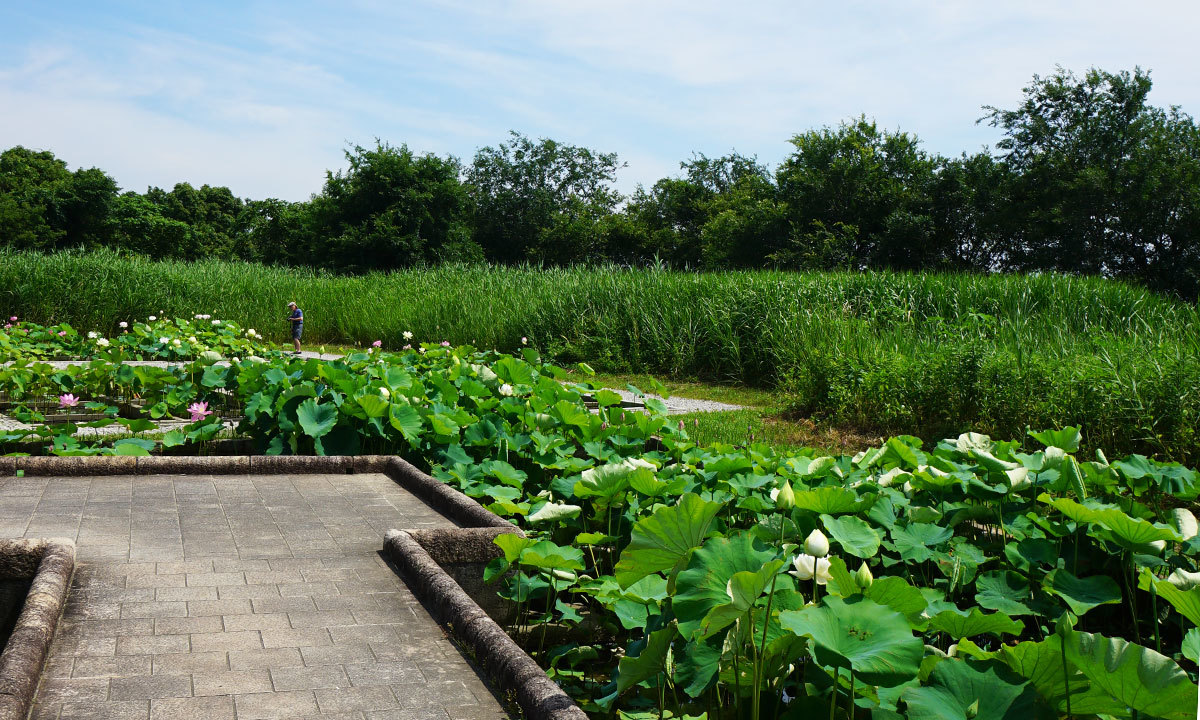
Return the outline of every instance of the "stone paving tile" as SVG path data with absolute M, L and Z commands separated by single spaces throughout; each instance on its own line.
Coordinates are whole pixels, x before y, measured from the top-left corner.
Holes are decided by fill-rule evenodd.
M 254 720 L 260 718 L 371 720 L 498 720 L 507 716 L 495 697 L 378 553 L 384 530 L 394 527 L 447 527 L 453 524 L 382 475 L 180 476 L 0 479 L 0 535 L 67 536 L 78 542 L 76 573 L 31 717 L 35 720 Z

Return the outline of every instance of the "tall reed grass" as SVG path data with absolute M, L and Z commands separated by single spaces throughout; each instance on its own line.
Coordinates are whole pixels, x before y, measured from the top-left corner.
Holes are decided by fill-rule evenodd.
M 583 360 L 605 369 L 721 379 L 777 388 L 795 410 L 886 432 L 912 432 L 928 438 L 972 428 L 1008 437 L 1023 434 L 1025 426 L 1083 424 L 1088 444 L 1193 459 L 1200 453 L 1200 322 L 1196 308 L 1121 282 L 1082 277 L 944 274 L 744 272 L 701 273 L 615 268 L 526 269 L 454 266 L 347 277 L 296 269 L 223 262 L 160 262 L 103 252 L 58 254 L 0 253 L 0 312 L 109 332 L 121 321 L 153 315 L 207 313 L 239 322 L 279 341 L 287 336 L 286 301 L 295 299 L 306 312 L 305 345 L 383 343 L 398 349 L 407 330 L 419 341 L 464 343 L 513 350 L 523 337 L 560 362 Z

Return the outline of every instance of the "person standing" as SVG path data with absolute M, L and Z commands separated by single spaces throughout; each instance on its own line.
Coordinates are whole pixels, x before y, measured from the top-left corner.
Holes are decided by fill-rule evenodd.
M 288 318 L 291 325 L 291 334 L 294 345 L 295 354 L 300 354 L 301 350 L 301 338 L 303 330 L 304 317 L 303 312 L 297 305 L 297 302 L 289 302 L 288 306 L 290 313 Z

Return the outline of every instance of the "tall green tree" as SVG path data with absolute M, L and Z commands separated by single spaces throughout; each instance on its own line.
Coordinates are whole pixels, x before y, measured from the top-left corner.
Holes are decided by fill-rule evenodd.
M 598 259 L 604 255 L 600 221 L 614 212 L 622 197 L 613 186 L 617 170 L 623 167 L 614 153 L 604 153 L 547 139 L 535 140 L 513 131 L 508 142 L 480 149 L 465 174 L 473 203 L 473 237 L 490 260 L 507 263 L 526 262 L 561 265 Z
M 328 248 L 313 258 L 313 262 L 324 262 L 349 270 L 391 269 L 447 259 L 468 259 L 479 254 L 471 245 L 466 222 L 468 197 L 459 179 L 460 165 L 455 159 L 414 153 L 405 145 L 396 147 L 378 141 L 373 148 L 356 147 L 346 153 L 348 170 L 328 173 L 322 194 L 314 198 L 308 210 L 309 231 L 328 243 Z
M 1024 101 L 1012 111 L 988 106 L 984 120 L 1004 131 L 1005 137 L 998 145 L 1003 159 L 1017 177 L 1011 212 L 1027 221 L 1013 237 L 1011 263 L 1016 269 L 1047 269 L 1134 277 L 1154 286 L 1195 297 L 1200 268 L 1200 133 L 1193 119 L 1175 107 L 1166 110 L 1148 105 L 1151 77 L 1143 71 L 1112 73 L 1092 68 L 1081 77 L 1060 68 L 1051 77 L 1036 77 L 1024 90 Z
M 811 267 L 885 267 L 913 270 L 939 261 L 945 250 L 937 245 L 931 209 L 931 189 L 937 160 L 920 149 L 918 138 L 907 133 L 882 130 L 863 116 L 855 121 L 794 136 L 791 142 L 795 149 L 776 171 L 780 199 L 790 227 L 789 246 L 775 255 L 787 265 Z

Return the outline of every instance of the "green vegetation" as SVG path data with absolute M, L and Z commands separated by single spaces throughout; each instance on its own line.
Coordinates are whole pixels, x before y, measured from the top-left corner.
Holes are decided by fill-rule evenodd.
M 322 191 L 304 202 L 236 198 L 227 187 L 179 185 L 123 193 L 100 168 L 71 170 L 52 154 L 15 146 L 0 154 L 0 248 L 43 250 L 112 248 L 159 258 L 244 260 L 353 272 L 396 269 L 451 261 L 546 265 L 610 263 L 710 269 L 736 268 L 1049 271 L 1125 277 L 1158 291 L 1195 299 L 1200 287 L 1200 125 L 1177 109 L 1149 105 L 1149 74 L 1090 70 L 1081 77 L 1061 69 L 1048 78 L 1033 77 L 1016 109 L 984 108 L 987 120 L 1004 134 L 996 149 L 953 158 L 927 152 L 914 134 L 882 129 L 862 115 L 834 128 L 809 129 L 790 138 L 794 150 L 774 169 L 736 153 L 714 159 L 698 154 L 681 163 L 681 172 L 623 197 L 615 188 L 622 164 L 615 154 L 514 133 L 504 142 L 479 149 L 469 164 L 382 143 L 347 151 L 347 169 L 327 172 Z
M 648 413 L 625 411 L 618 396 L 584 382 L 527 348 L 520 356 L 428 343 L 404 353 L 367 352 L 332 362 L 281 357 L 220 363 L 204 357 L 166 369 L 123 364 L 99 358 L 63 371 L 22 359 L 0 370 L 0 388 L 17 402 L 67 392 L 113 416 L 112 396 L 139 397 L 148 415 L 190 413 L 192 422 L 163 436 L 162 446 L 205 442 L 222 427 L 210 406 L 238 405 L 238 431 L 272 454 L 400 453 L 524 529 L 527 536 L 502 535 L 495 541 L 503 552 L 484 572 L 517 611 L 508 631 L 588 712 L 597 717 L 877 718 L 1151 718 L 1189 720 L 1196 708 L 1200 612 L 1200 541 L 1195 515 L 1187 508 L 1200 494 L 1200 477 L 1190 468 L 1139 457 L 1083 459 L 1077 428 L 1023 434 L 1010 443 L 971 433 L 931 444 L 903 435 L 851 456 L 779 451 L 766 445 L 698 444 L 648 399 Z M 108 446 L 67 441 L 72 425 L 43 421 L 37 430 L 2 434 L 41 438 L 60 454 L 147 454 L 155 442 L 134 436 Z M 132 433 L 150 420 L 122 419 Z M 583 396 L 594 396 L 599 411 L 588 413 Z
M 155 262 L 100 252 L 89 254 L 0 253 L 0 312 L 114 335 L 118 324 L 162 311 L 169 317 L 191 317 L 197 308 L 280 341 L 286 339 L 285 301 L 296 298 L 306 311 L 306 347 L 328 344 L 404 346 L 406 330 L 419 339 L 510 350 L 521 347 L 521 337 L 557 362 L 585 361 L 601 369 L 709 379 L 772 389 L 791 413 L 874 435 L 904 433 L 936 438 L 973 430 L 1001 437 L 1020 436 L 1028 426 L 1082 425 L 1086 446 L 1193 461 L 1200 443 L 1200 325 L 1195 308 L 1119 282 L 1067 276 L 993 276 L 960 274 L 739 272 L 715 273 L 580 268 L 544 270 L 455 266 L 348 277 L 316 274 L 310 271 L 221 262 Z

